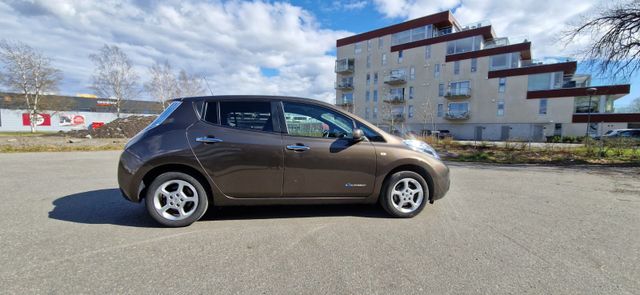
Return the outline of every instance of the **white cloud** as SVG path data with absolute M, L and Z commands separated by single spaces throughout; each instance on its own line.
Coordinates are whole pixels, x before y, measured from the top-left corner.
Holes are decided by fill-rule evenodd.
M 351 34 L 347 32 L 323 29 L 310 12 L 285 2 L 193 1 L 169 1 L 129 0 L 114 2 L 71 0 L 46 1 L 45 0 L 0 2 L 0 38 L 19 40 L 45 52 L 65 74 L 64 89 L 71 93 L 88 91 L 92 69 L 88 56 L 106 43 L 120 46 L 135 63 L 137 72 L 145 79 L 148 72 L 146 68 L 158 60 L 168 59 L 175 67 L 206 75 L 216 94 L 272 94 L 301 96 L 331 101 L 335 98 L 333 69 L 334 57 L 329 53 L 335 49 L 335 40 Z M 278 75 L 264 76 L 260 68 L 276 68 Z M 360 2 L 349 2 L 356 9 Z
M 534 58 L 541 58 L 547 56 L 568 56 L 576 52 L 585 43 L 581 42 L 575 42 L 567 46 L 558 40 L 559 35 L 566 26 L 580 15 L 594 8 L 597 2 L 580 0 L 528 0 L 506 1 L 468 0 L 446 0 L 442 1 L 420 0 L 375 0 L 375 6 L 378 11 L 387 17 L 395 18 L 410 19 L 419 17 L 446 10 L 455 10 L 454 15 L 462 25 L 483 20 L 487 20 L 491 22 L 495 31 L 498 36 L 526 36 L 532 43 Z

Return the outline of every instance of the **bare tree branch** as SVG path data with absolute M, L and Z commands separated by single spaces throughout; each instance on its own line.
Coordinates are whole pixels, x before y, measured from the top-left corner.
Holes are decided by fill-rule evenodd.
M 579 53 L 587 65 L 601 75 L 613 78 L 627 78 L 640 70 L 640 0 L 632 0 L 603 10 L 593 15 L 584 15 L 580 23 L 562 33 L 561 40 L 568 44 L 584 37 L 589 38 L 592 43 L 589 47 Z
M 62 79 L 62 75 L 61 71 L 53 67 L 50 59 L 46 57 L 40 52 L 21 42 L 11 42 L 4 40 L 0 40 L 0 61 L 3 67 L 0 82 L 8 88 L 22 94 L 25 100 L 25 107 L 30 111 L 30 123 L 32 132 L 36 132 L 37 118 L 43 106 L 41 99 L 43 94 L 57 91 L 57 86 Z M 50 108 L 54 105 L 49 104 Z
M 178 89 L 178 85 L 171 66 L 167 60 L 163 63 L 157 63 L 150 67 L 149 71 L 151 78 L 144 86 L 145 90 L 154 98 L 161 102 L 163 109 L 166 108 L 167 101 L 177 96 Z
M 116 46 L 110 46 L 105 44 L 100 50 L 98 54 L 93 54 L 88 57 L 94 62 L 95 68 L 92 78 L 93 81 L 92 88 L 98 96 L 106 98 L 111 98 L 115 99 L 115 105 L 117 117 L 120 117 L 122 99 L 130 99 L 139 94 L 140 90 L 137 85 L 139 78 L 134 70 L 131 62 L 125 53 Z
M 189 74 L 183 69 L 179 73 L 177 81 L 178 88 L 177 97 L 183 97 L 202 96 L 206 93 L 202 83 L 202 79 L 197 75 Z

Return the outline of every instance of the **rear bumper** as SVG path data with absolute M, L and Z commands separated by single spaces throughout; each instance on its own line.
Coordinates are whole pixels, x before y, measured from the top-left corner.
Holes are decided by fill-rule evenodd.
M 126 199 L 133 202 L 140 202 L 139 194 L 144 187 L 142 180 L 137 174 L 138 170 L 142 165 L 142 161 L 130 151 L 126 150 L 121 154 L 118 166 L 118 183 L 123 196 Z

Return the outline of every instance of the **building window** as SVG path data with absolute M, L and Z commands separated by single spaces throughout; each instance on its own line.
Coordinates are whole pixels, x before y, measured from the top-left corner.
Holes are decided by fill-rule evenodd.
M 499 93 L 503 93 L 505 92 L 506 84 L 506 78 L 499 78 L 499 84 L 498 91 Z
M 480 36 L 475 36 L 447 42 L 447 54 L 454 54 L 467 52 L 479 50 L 481 49 L 482 37 Z
M 554 127 L 554 135 L 557 136 L 562 136 L 562 124 L 560 123 L 556 123 Z
M 375 72 L 373 78 L 373 84 L 376 85 L 377 85 L 378 81 L 378 74 L 379 73 Z
M 540 99 L 539 102 L 539 115 L 546 115 L 547 113 L 547 106 L 548 102 L 547 99 Z
M 378 112 L 378 108 L 379 107 L 375 106 L 373 108 L 373 119 L 376 119 L 377 117 Z
M 444 105 L 441 103 L 440 102 L 437 106 L 437 117 L 443 117 L 444 111 Z
M 365 110 L 365 119 L 369 119 L 369 107 L 366 107 Z
M 361 44 L 362 43 L 358 42 L 354 44 L 354 52 L 357 56 L 362 51 Z
M 575 97 L 574 102 L 575 104 L 574 109 L 574 113 L 599 113 L 601 108 L 600 105 L 600 97 L 598 96 L 593 96 L 592 98 L 591 96 L 591 101 L 589 104 L 589 97 Z
M 504 69 L 515 68 L 519 67 L 520 63 L 520 53 L 508 53 L 504 54 L 496 55 L 490 57 L 490 70 L 499 70 Z
M 414 116 L 414 110 L 412 105 L 409 105 L 408 108 L 408 117 L 411 118 Z
M 403 51 L 401 50 L 399 51 L 398 52 L 398 58 L 397 63 L 400 64 L 402 63 L 403 59 Z
M 445 87 L 444 83 L 440 83 L 438 86 L 438 96 L 443 97 L 445 93 Z
M 471 96 L 470 81 L 460 81 L 458 82 L 451 82 L 449 85 L 449 91 L 448 91 L 451 95 L 458 96 Z
M 371 79 L 371 77 L 369 73 L 367 73 L 366 76 L 366 84 L 367 86 L 370 85 Z
M 342 97 L 342 103 L 347 104 L 352 104 L 353 102 L 353 93 L 344 93 Z
M 371 67 L 371 56 L 369 53 L 366 58 L 366 67 L 369 68 Z
M 467 102 L 461 102 L 459 103 L 449 103 L 448 106 L 447 115 L 454 118 L 462 118 L 469 115 L 469 103 Z
M 435 64 L 434 67 L 434 76 L 435 78 L 439 78 L 440 76 L 440 64 Z
M 454 74 L 456 75 L 460 74 L 460 61 L 455 61 L 454 64 Z
M 432 46 L 428 45 L 426 46 L 425 47 L 425 59 L 427 60 L 431 58 L 431 47 Z
M 561 88 L 563 85 L 564 72 L 553 72 L 551 73 L 533 74 L 528 76 L 528 89 L 529 91 L 554 89 Z
M 410 68 L 410 80 L 415 80 L 415 68 L 416 67 L 412 66 Z
M 472 58 L 471 60 L 471 64 L 470 71 L 472 72 L 476 72 L 477 70 L 477 58 Z
M 373 90 L 373 102 L 377 102 L 378 100 L 378 90 Z
M 378 40 L 378 49 L 381 49 L 379 50 L 383 49 L 384 43 L 384 41 L 382 37 L 379 37 Z
M 365 100 L 367 103 L 370 99 L 370 91 L 368 90 L 366 90 L 365 95 Z
M 497 103 L 497 116 L 500 117 L 504 116 L 505 108 L 505 102 L 503 100 L 499 100 Z
M 409 99 L 413 99 L 414 97 L 414 88 L 415 87 L 411 86 L 409 88 Z
M 371 51 L 371 40 L 367 40 L 367 50 L 368 52 Z
M 381 65 L 383 66 L 387 64 L 387 57 L 386 53 L 383 53 L 381 59 Z

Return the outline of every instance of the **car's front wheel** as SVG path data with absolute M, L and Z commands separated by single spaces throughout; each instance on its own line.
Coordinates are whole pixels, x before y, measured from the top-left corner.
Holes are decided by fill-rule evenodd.
M 208 205 L 208 199 L 206 191 L 200 181 L 190 175 L 179 172 L 167 172 L 156 177 L 147 190 L 146 201 L 146 207 L 148 212 L 155 220 L 163 225 L 171 227 L 180 227 L 189 225 L 198 220 L 203 216 L 207 209 Z
M 406 218 L 415 216 L 422 211 L 429 198 L 429 190 L 426 182 L 422 176 L 417 173 L 410 171 L 401 171 L 393 174 L 386 182 L 381 195 L 380 200 L 382 207 L 391 215 L 395 217 L 402 217 Z

